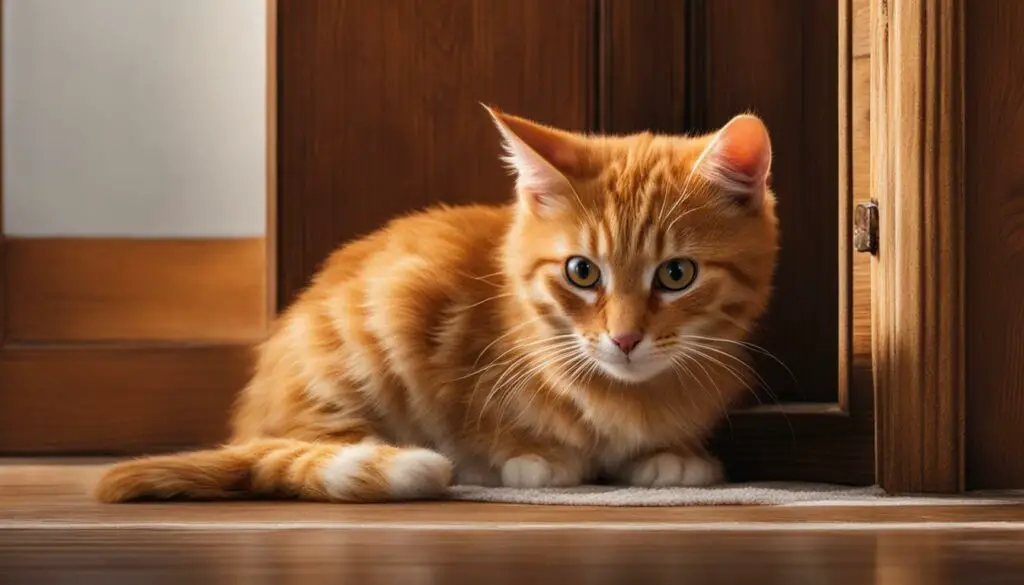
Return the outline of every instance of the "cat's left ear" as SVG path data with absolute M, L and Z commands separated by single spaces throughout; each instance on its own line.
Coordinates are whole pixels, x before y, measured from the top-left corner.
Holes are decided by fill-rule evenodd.
M 576 135 L 549 127 L 515 116 L 505 114 L 485 105 L 501 135 L 505 153 L 504 160 L 516 176 L 516 189 L 522 203 L 533 213 L 539 216 L 549 216 L 578 203 L 570 178 L 578 175 L 582 168 L 585 156 L 585 140 Z
M 767 183 L 771 168 L 772 148 L 768 130 L 759 117 L 744 113 L 733 118 L 714 135 L 697 161 L 695 171 L 724 192 L 733 203 L 748 209 L 758 209 L 764 201 L 768 187 Z

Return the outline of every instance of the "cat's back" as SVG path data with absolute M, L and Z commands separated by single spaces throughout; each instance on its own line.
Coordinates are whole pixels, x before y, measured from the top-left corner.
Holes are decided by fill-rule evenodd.
M 467 313 L 466 309 L 498 294 L 504 280 L 502 269 L 502 246 L 513 218 L 513 208 L 509 206 L 466 205 L 462 206 L 439 206 L 393 219 L 376 231 L 343 245 L 329 256 L 309 287 L 291 309 L 299 320 L 303 314 L 315 321 L 350 324 L 353 329 L 343 336 L 354 342 L 359 341 L 358 331 L 366 331 L 379 339 L 394 338 L 397 330 L 414 331 L 420 336 L 441 326 L 435 321 L 453 313 L 487 317 L 488 307 Z
M 392 220 L 383 229 L 388 241 L 388 253 L 426 255 L 438 260 L 447 259 L 438 257 L 438 252 L 449 252 L 458 256 L 460 251 L 471 255 L 492 253 L 500 247 L 513 217 L 512 206 L 465 205 L 461 206 L 437 206 Z
M 331 294 L 329 290 L 356 279 L 364 280 L 367 287 L 372 288 L 374 281 L 430 280 L 434 282 L 465 274 L 488 274 L 484 270 L 496 271 L 499 250 L 512 219 L 512 208 L 508 206 L 464 205 L 460 206 L 437 206 L 393 219 L 377 230 L 343 245 L 330 255 L 314 280 L 314 289 L 319 288 L 321 293 Z
M 346 393 L 343 389 L 358 388 L 392 370 L 390 364 L 402 364 L 421 369 L 431 358 L 447 352 L 449 344 L 460 344 L 471 323 L 483 328 L 497 319 L 486 299 L 498 296 L 501 247 L 513 216 L 512 207 L 471 205 L 436 207 L 394 219 L 373 232 L 341 245 L 327 258 L 306 289 L 275 322 L 275 332 L 261 348 L 257 374 L 239 398 L 234 417 L 234 440 L 242 440 L 256 436 L 296 436 L 318 438 L 324 421 L 313 397 L 336 400 Z M 461 332 L 453 338 L 452 315 L 459 315 Z M 377 390 L 384 397 L 388 389 L 383 386 Z M 470 342 L 468 350 L 480 344 Z

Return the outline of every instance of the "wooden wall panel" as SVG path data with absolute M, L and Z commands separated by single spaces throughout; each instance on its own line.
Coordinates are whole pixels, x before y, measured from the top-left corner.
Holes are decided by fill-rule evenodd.
M 715 129 L 739 112 L 752 111 L 764 117 L 772 136 L 774 152 L 772 183 L 778 197 L 781 235 L 781 252 L 772 304 L 759 329 L 757 341 L 773 352 L 794 372 L 797 381 L 770 359 L 760 359 L 757 366 L 782 401 L 829 402 L 837 401 L 839 319 L 838 240 L 839 197 L 838 176 L 838 3 L 815 0 L 749 0 L 722 2 L 705 0 L 694 3 L 691 48 L 695 51 L 690 92 L 692 125 L 697 129 Z
M 10 316 L 8 337 L 13 342 L 70 341 L 259 341 L 267 331 L 266 290 L 266 247 L 263 238 L 212 240 L 39 239 L 8 239 L 6 273 L 8 284 Z
M 38 453 L 84 454 L 88 453 L 121 454 L 164 451 L 219 442 L 227 437 L 228 412 L 238 390 L 246 383 L 253 361 L 249 347 L 142 349 L 114 348 L 65 348 L 9 349 L 0 354 L 0 388 L 18 391 L 0 391 L 0 452 L 6 455 Z
M 396 215 L 439 202 L 499 202 L 511 198 L 511 184 L 499 161 L 499 138 L 479 102 L 571 129 L 590 129 L 594 122 L 595 4 L 592 0 L 405 0 L 398 2 L 352 2 L 325 0 L 279 3 L 279 190 L 281 303 L 290 301 L 334 246 L 378 227 Z
M 647 0 L 640 2 L 613 0 L 599 0 L 601 29 L 599 33 L 598 45 L 598 129 L 612 133 L 629 133 L 643 131 L 666 133 L 684 133 L 687 129 L 687 43 L 688 3 L 680 0 Z
M 1024 28 L 1024 3 L 1017 0 L 963 1 L 966 12 L 966 144 L 967 164 L 966 199 L 967 385 L 966 408 L 967 485 L 971 488 L 1024 488 L 1024 374 L 1024 82 L 1024 46 L 1021 42 L 1021 32 Z

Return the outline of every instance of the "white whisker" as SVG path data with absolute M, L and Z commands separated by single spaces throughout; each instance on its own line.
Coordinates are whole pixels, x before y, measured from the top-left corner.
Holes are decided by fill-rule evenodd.
M 518 372 L 506 379 L 509 372 L 514 371 L 514 366 L 506 369 L 492 387 L 480 410 L 477 424 L 479 428 L 488 405 L 493 398 L 504 390 L 512 389 L 511 385 L 524 378 L 528 379 L 538 370 L 548 366 L 549 362 L 538 361 L 540 354 L 536 351 L 532 351 L 525 354 L 515 361 L 515 365 L 528 368 L 527 370 Z M 575 351 L 574 347 L 563 345 L 552 353 L 546 354 L 549 360 L 556 360 L 568 355 Z M 551 348 L 542 348 L 543 351 Z
M 773 401 L 778 404 L 779 400 L 767 382 L 750 364 L 734 355 L 709 345 L 691 341 L 691 345 L 698 347 L 704 350 L 713 352 L 731 359 L 743 367 L 751 373 Z
M 708 391 L 702 382 L 695 376 L 691 377 L 697 381 L 705 395 L 716 398 L 720 408 L 725 417 L 731 432 L 732 428 L 731 419 L 728 414 L 728 408 L 714 379 L 709 372 L 700 361 L 689 355 L 683 352 L 675 354 L 674 358 L 677 357 L 683 361 L 680 364 L 692 362 L 701 369 L 714 389 L 714 393 Z
M 688 339 L 694 339 L 702 341 L 717 342 L 736 345 L 749 350 L 754 351 L 771 359 L 785 369 L 794 382 L 798 384 L 797 378 L 788 366 L 779 358 L 763 347 L 749 342 L 732 340 L 715 337 L 709 337 L 693 335 L 683 335 L 682 337 Z

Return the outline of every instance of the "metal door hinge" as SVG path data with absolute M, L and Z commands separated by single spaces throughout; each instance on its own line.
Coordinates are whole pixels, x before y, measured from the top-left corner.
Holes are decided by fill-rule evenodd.
M 867 252 L 873 255 L 877 254 L 878 248 L 878 207 L 875 201 L 857 204 L 854 212 L 853 227 L 853 242 L 855 250 L 859 252 Z

